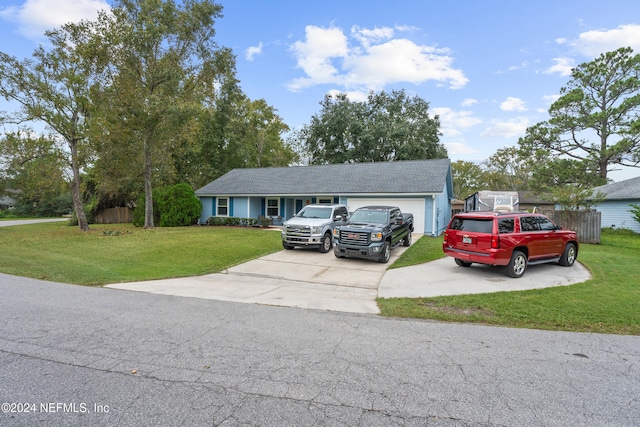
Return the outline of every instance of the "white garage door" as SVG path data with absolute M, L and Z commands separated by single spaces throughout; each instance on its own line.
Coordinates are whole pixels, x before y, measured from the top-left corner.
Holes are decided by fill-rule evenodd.
M 348 210 L 351 212 L 360 207 L 371 205 L 381 205 L 398 206 L 403 213 L 412 213 L 414 217 L 414 232 L 424 234 L 425 214 L 425 203 L 424 199 L 374 199 L 350 198 L 347 201 Z

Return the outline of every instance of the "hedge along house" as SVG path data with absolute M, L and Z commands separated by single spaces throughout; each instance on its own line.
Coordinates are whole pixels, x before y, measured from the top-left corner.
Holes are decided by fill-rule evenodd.
M 283 221 L 290 218 L 304 206 L 313 203 L 331 204 L 336 203 L 346 204 L 350 212 L 365 205 L 387 205 L 398 206 L 404 212 L 414 214 L 415 232 L 436 236 L 442 233 L 451 218 L 451 201 L 453 197 L 452 173 L 449 159 L 343 164 L 265 168 L 235 169 L 197 190 L 196 195 L 201 201 L 203 207 L 200 222 L 204 223 L 211 216 L 222 216 L 248 218 L 269 217 Z

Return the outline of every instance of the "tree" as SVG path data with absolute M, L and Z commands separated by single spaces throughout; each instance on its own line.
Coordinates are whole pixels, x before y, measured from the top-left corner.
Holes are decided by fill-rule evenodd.
M 287 166 L 296 159 L 296 154 L 290 146 L 283 141 L 282 134 L 290 129 L 277 114 L 276 110 L 262 99 L 251 101 L 231 80 L 221 89 L 215 105 L 201 115 L 199 119 L 201 126 L 199 138 L 200 151 L 195 155 L 199 159 L 204 159 L 206 163 L 206 171 L 202 174 L 207 177 L 206 182 L 235 168 Z
M 67 205 L 69 193 L 69 186 L 65 176 L 65 155 L 53 138 L 40 135 L 29 129 L 22 129 L 18 131 L 7 133 L 0 143 L 0 178 L 9 189 L 19 190 L 11 195 L 17 199 L 16 208 L 24 215 L 60 215 L 68 212 L 72 205 Z
M 483 163 L 484 168 L 483 181 L 486 188 L 495 190 L 524 191 L 529 190 L 529 181 L 531 177 L 531 171 L 532 167 L 530 155 L 523 155 L 522 150 L 515 147 L 505 147 L 498 150 L 486 160 Z
M 82 202 L 80 171 L 90 153 L 87 134 L 91 116 L 90 90 L 95 78 L 98 64 L 95 57 L 86 55 L 85 48 L 88 40 L 79 36 L 86 33 L 86 23 L 64 25 L 60 29 L 46 33 L 52 48 L 48 50 L 41 46 L 34 51 L 32 59 L 19 60 L 0 51 L 0 95 L 6 99 L 17 102 L 20 106 L 20 110 L 1 118 L 0 122 L 18 124 L 37 121 L 45 123 L 50 130 L 64 139 L 69 150 L 66 154 L 65 158 L 72 172 L 72 195 L 75 212 L 80 230 L 89 230 Z
M 154 228 L 153 201 L 153 188 L 154 174 L 172 168 L 163 160 L 172 158 L 172 153 L 181 148 L 185 140 L 185 129 L 206 101 L 232 72 L 235 59 L 228 49 L 219 48 L 214 40 L 214 22 L 221 14 L 222 7 L 210 0 L 186 0 L 179 3 L 173 0 L 119 0 L 113 10 L 112 24 L 104 27 L 116 30 L 104 34 L 105 41 L 113 48 L 111 58 L 113 73 L 102 92 L 110 99 L 101 101 L 113 107 L 108 113 L 111 125 L 118 122 L 122 124 L 118 131 L 112 133 L 120 138 L 110 140 L 111 144 L 123 143 L 135 146 L 140 155 L 145 196 L 145 228 Z
M 561 89 L 559 99 L 551 105 L 549 112 L 551 119 L 547 122 L 540 123 L 528 129 L 525 138 L 534 145 L 548 150 L 556 156 L 585 162 L 591 164 L 584 169 L 593 170 L 605 182 L 612 166 L 617 165 L 639 167 L 640 155 L 640 55 L 632 55 L 632 48 L 621 48 L 615 51 L 604 53 L 594 60 L 580 65 L 573 69 L 571 81 Z
M 454 187 L 454 197 L 460 200 L 462 200 L 475 192 L 484 188 L 483 177 L 484 172 L 481 165 L 472 162 L 459 160 L 451 164 Z
M 354 102 L 349 100 L 346 94 L 326 95 L 321 103 L 322 109 L 320 113 L 313 116 L 309 125 L 305 125 L 297 135 L 309 156 L 310 163 L 315 164 L 430 159 L 447 157 L 447 150 L 439 141 L 439 116 L 430 117 L 428 110 L 428 103 L 418 97 L 410 97 L 402 90 L 389 93 L 383 91 L 379 93 L 369 92 L 366 102 Z

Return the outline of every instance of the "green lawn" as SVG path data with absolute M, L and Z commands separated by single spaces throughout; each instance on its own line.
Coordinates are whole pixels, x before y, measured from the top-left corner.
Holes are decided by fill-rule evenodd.
M 82 232 L 63 223 L 45 223 L 11 227 L 0 227 L 0 237 L 3 243 L 0 259 L 0 272 L 60 282 L 88 285 L 199 275 L 216 272 L 281 249 L 280 232 L 253 228 L 208 227 L 160 228 L 146 230 L 127 225 L 93 225 L 90 232 Z M 383 316 L 419 318 L 444 321 L 467 322 L 514 327 L 640 335 L 640 235 L 621 231 L 603 230 L 602 245 L 581 245 L 578 259 L 590 269 L 594 277 L 587 282 L 570 286 L 527 291 L 417 299 L 402 298 L 377 299 Z M 442 257 L 442 239 L 425 236 L 416 241 L 390 268 L 396 268 L 430 261 Z
M 460 322 L 468 322 L 516 327 L 555 330 L 578 331 L 640 335 L 640 235 L 631 232 L 603 230 L 601 245 L 581 245 L 578 259 L 592 271 L 593 278 L 587 282 L 566 287 L 556 287 L 537 290 L 415 299 L 405 298 L 377 299 L 383 316 L 418 318 Z M 441 238 L 434 239 L 423 236 L 416 244 L 426 239 L 430 250 L 438 252 L 437 257 L 441 255 Z
M 249 228 L 245 229 L 225 227 L 190 227 L 143 229 L 127 225 L 92 225 L 90 232 L 82 232 L 76 227 L 70 227 L 63 222 L 7 227 L 0 227 L 0 239 L 4 242 L 0 259 L 0 272 L 59 282 L 87 285 L 101 285 L 109 283 L 209 274 L 282 249 L 279 231 Z

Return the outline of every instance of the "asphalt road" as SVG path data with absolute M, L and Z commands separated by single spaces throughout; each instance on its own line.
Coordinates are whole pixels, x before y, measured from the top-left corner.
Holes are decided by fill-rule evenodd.
M 47 219 L 37 219 L 15 220 L 8 220 L 0 221 L 0 227 L 3 227 L 19 225 L 26 225 L 35 223 L 58 222 L 69 221 L 69 218 L 49 218 Z
M 640 337 L 540 331 L 383 318 L 375 315 L 297 309 L 66 285 L 0 274 L 0 425 L 9 426 L 263 425 L 270 426 L 346 425 L 351 426 L 427 425 L 444 426 L 634 426 L 640 421 Z

